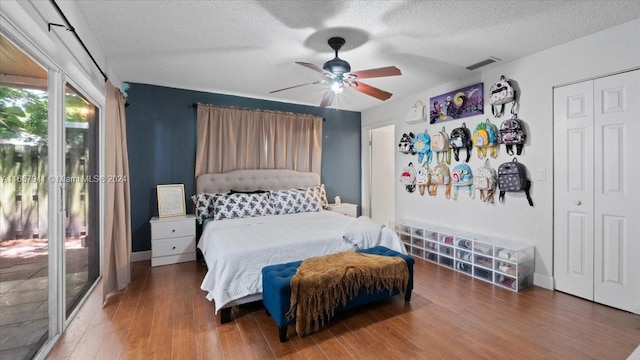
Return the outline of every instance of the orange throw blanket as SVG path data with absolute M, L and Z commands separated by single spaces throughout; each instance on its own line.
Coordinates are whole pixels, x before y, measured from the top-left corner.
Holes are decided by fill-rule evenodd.
M 296 331 L 301 336 L 309 334 L 324 326 L 324 322 L 332 317 L 336 308 L 341 304 L 345 304 L 356 296 L 363 286 L 370 292 L 378 292 L 386 290 L 392 293 L 395 287 L 404 294 L 409 278 L 409 272 L 405 260 L 400 257 L 375 255 L 349 251 L 304 260 L 291 280 L 291 293 L 290 308 L 286 316 L 287 320 L 296 315 Z

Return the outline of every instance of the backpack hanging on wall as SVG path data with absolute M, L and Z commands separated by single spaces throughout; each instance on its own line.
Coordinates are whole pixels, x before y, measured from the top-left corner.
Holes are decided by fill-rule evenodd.
M 418 162 L 421 163 L 424 161 L 430 163 L 432 159 L 431 144 L 430 136 L 426 129 L 423 133 L 419 133 L 412 139 L 414 152 L 418 154 Z
M 410 162 L 407 167 L 402 170 L 400 178 L 400 183 L 405 185 L 405 190 L 410 193 L 414 192 L 416 188 L 416 171 L 414 167 L 412 162 Z
M 493 84 L 490 90 L 489 104 L 491 105 L 493 116 L 498 118 L 504 115 L 505 104 L 512 103 L 511 110 L 512 114 L 516 110 L 514 110 L 516 98 L 516 92 L 504 75 L 501 75 L 500 80 Z
M 517 161 L 517 158 L 513 158 L 511 162 L 501 164 L 498 169 L 498 183 L 500 192 L 499 197 L 499 201 L 503 203 L 504 201 L 504 196 L 506 192 L 517 192 L 524 191 L 530 206 L 534 206 L 530 194 L 530 189 L 531 183 L 527 176 L 525 166 Z
M 450 172 L 448 167 L 445 161 L 443 160 L 432 170 L 431 177 L 431 183 L 429 187 L 429 195 L 434 197 L 437 193 L 438 186 L 445 186 L 445 198 L 449 199 L 451 195 L 451 181 Z
M 431 151 L 436 153 L 436 162 L 441 163 L 440 156 L 442 153 L 442 160 L 446 161 L 447 164 L 451 164 L 451 149 L 449 145 L 449 138 L 446 132 L 445 127 L 443 127 L 442 130 L 431 137 Z
M 494 203 L 494 195 L 497 184 L 497 173 L 495 169 L 491 167 L 489 163 L 489 159 L 486 159 L 484 166 L 479 168 L 475 171 L 473 180 L 474 182 L 474 188 L 479 191 L 480 195 L 480 200 L 483 202 Z
M 477 155 L 480 160 L 487 156 L 487 149 L 489 149 L 489 155 L 493 158 L 497 158 L 499 152 L 498 135 L 498 128 L 487 118 L 485 122 L 479 123 L 474 130 L 472 138 L 473 146 L 477 148 Z
M 514 114 L 511 119 L 508 119 L 502 122 L 499 131 L 499 135 L 498 142 L 505 145 L 507 153 L 512 156 L 514 155 L 513 147 L 515 144 L 517 151 L 517 155 L 521 155 L 526 138 L 526 134 L 521 120 L 518 119 L 517 114 Z
M 426 161 L 418 168 L 416 178 L 416 184 L 418 188 L 420 195 L 424 195 L 426 189 L 431 183 L 431 171 L 428 165 Z
M 467 155 L 465 162 L 469 162 L 471 155 L 473 145 L 472 142 L 472 137 L 470 131 L 466 126 L 466 123 L 463 123 L 461 127 L 456 128 L 452 131 L 449 139 L 450 147 L 452 148 L 455 160 L 460 162 L 459 155 L 460 149 L 466 149 Z
M 453 169 L 451 175 L 453 190 L 453 194 L 452 198 L 457 201 L 458 193 L 458 188 L 466 186 L 468 190 L 470 198 L 474 198 L 473 183 L 473 174 L 469 165 L 465 164 L 457 164 Z
M 403 133 L 398 145 L 398 151 L 404 154 L 409 154 L 413 155 L 416 153 L 413 147 L 413 141 L 414 135 L 411 131 L 410 133 Z

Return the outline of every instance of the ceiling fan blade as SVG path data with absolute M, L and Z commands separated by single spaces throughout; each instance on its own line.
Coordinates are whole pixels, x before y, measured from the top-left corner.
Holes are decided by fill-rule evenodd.
M 326 81 L 324 80 L 320 80 L 322 81 L 317 81 L 309 83 L 301 84 L 288 87 L 276 90 L 271 91 L 268 93 L 274 93 L 278 92 L 295 88 L 309 85 L 313 85 L 323 83 Z
M 334 100 L 335 94 L 332 90 L 328 89 L 324 94 L 321 102 L 320 105 L 321 108 L 324 108 L 332 104 L 333 100 Z
M 333 78 L 336 76 L 332 73 L 323 69 L 315 64 L 303 62 L 295 62 L 300 65 L 301 65 L 318 72 L 328 77 Z
M 353 81 L 351 84 L 352 88 L 360 92 L 373 97 L 377 98 L 381 100 L 386 100 L 393 95 L 390 93 L 364 83 L 360 82 Z
M 384 67 L 380 68 L 372 69 L 357 71 L 349 73 L 359 79 L 374 78 L 379 77 L 394 76 L 401 75 L 401 70 L 394 66 L 390 66 L 388 67 Z

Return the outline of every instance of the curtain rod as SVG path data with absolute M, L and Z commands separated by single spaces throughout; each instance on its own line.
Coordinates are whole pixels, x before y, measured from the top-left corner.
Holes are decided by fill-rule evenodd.
M 62 18 L 67 25 L 52 23 L 48 23 L 48 29 L 51 33 L 51 25 L 55 26 L 64 27 L 68 31 L 72 32 L 75 36 L 75 37 L 82 46 L 104 78 L 105 83 L 108 79 L 108 77 L 98 64 L 88 49 L 75 30 L 75 28 L 71 25 L 69 21 L 55 1 L 56 0 L 50 0 L 50 2 L 54 7 L 58 13 Z
M 212 104 L 208 104 L 196 102 L 193 102 L 192 105 L 193 108 L 197 108 L 199 104 L 206 107 L 214 107 L 230 109 L 245 110 L 250 111 L 265 112 L 272 113 L 289 114 L 302 116 L 315 117 L 319 117 L 321 116 L 310 114 L 304 114 L 291 112 L 271 110 L 255 109 L 245 108 L 241 108 L 233 106 L 224 106 Z M 322 117 L 323 122 L 326 121 L 326 118 Z

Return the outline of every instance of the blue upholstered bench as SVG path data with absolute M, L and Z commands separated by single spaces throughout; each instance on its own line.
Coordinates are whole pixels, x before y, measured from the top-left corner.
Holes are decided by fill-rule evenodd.
M 288 263 L 267 266 L 262 269 L 263 295 L 263 302 L 266 309 L 276 323 L 279 329 L 279 340 L 284 343 L 287 339 L 287 326 L 295 324 L 295 318 L 286 321 L 285 315 L 288 311 L 290 306 L 291 287 L 290 285 L 291 279 L 302 262 L 302 260 Z M 378 246 L 368 249 L 362 249 L 356 251 L 364 253 L 388 256 L 400 256 L 406 261 L 409 272 L 409 279 L 405 295 L 405 301 L 410 301 L 413 285 L 413 273 L 414 259 L 408 256 L 382 246 Z M 363 287 L 355 298 L 350 301 L 345 305 L 340 305 L 335 312 L 345 310 L 389 297 L 390 293 L 386 291 L 368 293 Z M 394 289 L 393 295 L 399 294 L 398 289 Z

